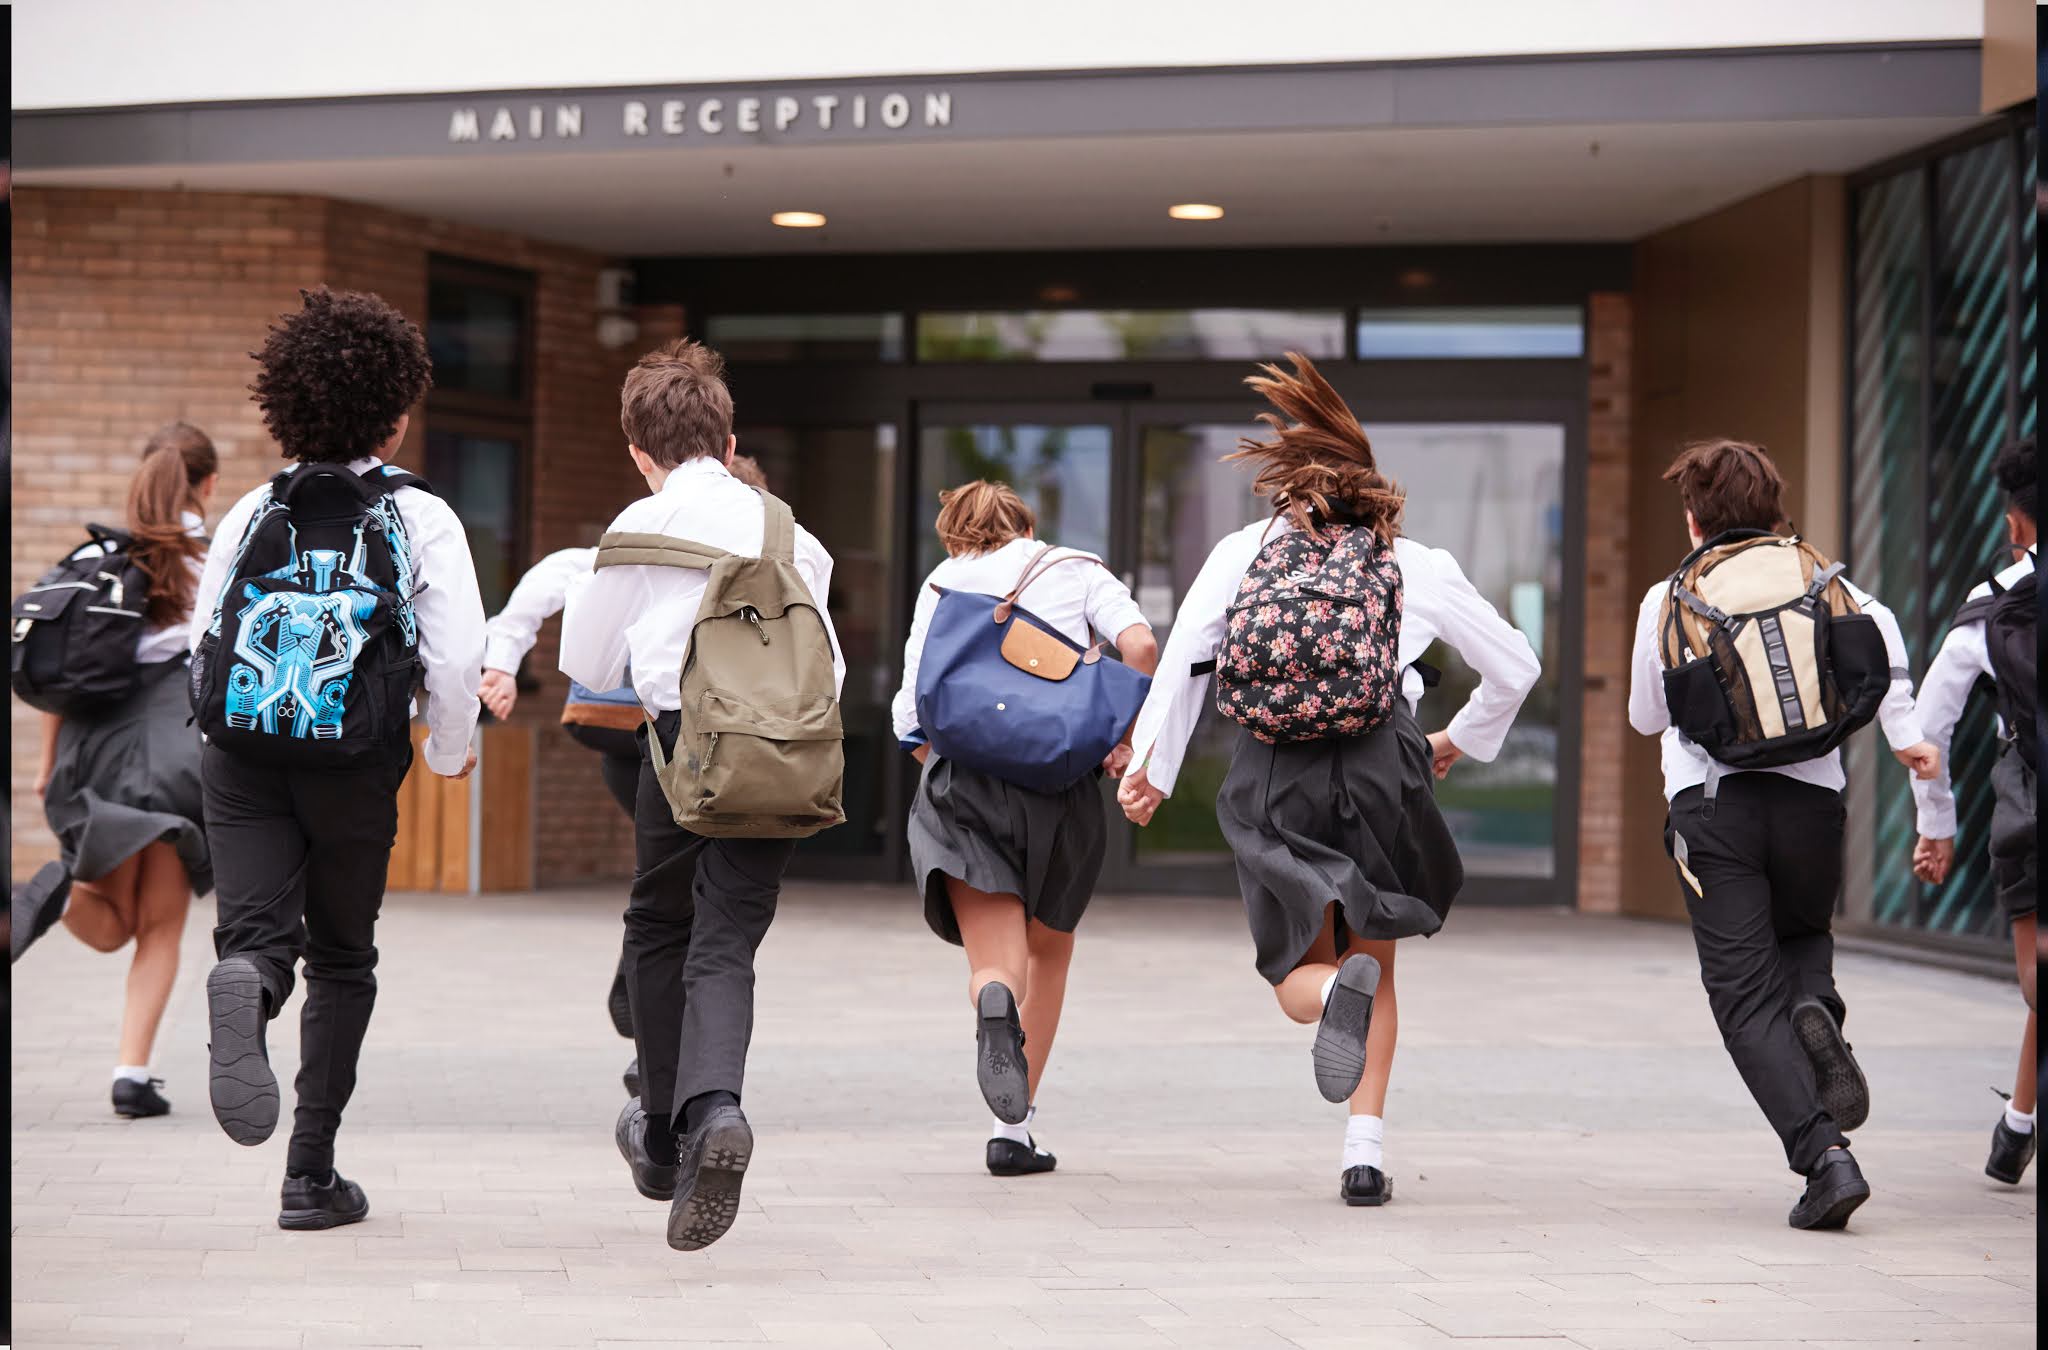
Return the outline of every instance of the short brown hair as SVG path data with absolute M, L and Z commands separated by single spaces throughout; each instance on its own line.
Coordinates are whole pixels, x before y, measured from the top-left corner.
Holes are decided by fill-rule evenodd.
M 746 485 L 762 491 L 770 491 L 765 473 L 757 460 L 748 455 L 735 454 L 728 466 L 729 471 L 734 478 Z
M 1732 529 L 1779 530 L 1784 524 L 1784 480 L 1763 445 L 1726 438 L 1689 442 L 1661 477 L 1677 485 L 1682 502 L 1703 539 L 1711 539 Z
M 951 557 L 985 554 L 1035 531 L 1036 521 L 1034 512 L 1011 487 L 1003 483 L 975 480 L 938 494 L 941 505 L 935 527 L 939 540 Z
M 717 352 L 691 339 L 676 339 L 643 356 L 625 378 L 622 390 L 621 426 L 630 442 L 664 468 L 673 468 L 690 459 L 711 455 L 722 458 L 733 430 L 733 404 L 723 378 L 724 362 Z

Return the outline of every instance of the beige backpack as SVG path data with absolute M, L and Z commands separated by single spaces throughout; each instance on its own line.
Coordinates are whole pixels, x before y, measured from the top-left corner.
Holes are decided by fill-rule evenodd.
M 794 521 L 786 503 L 761 491 L 764 514 L 763 554 L 754 558 L 659 534 L 614 532 L 603 535 L 594 566 L 670 566 L 709 572 L 680 679 L 680 727 L 672 759 L 649 729 L 653 765 L 677 824 L 700 836 L 719 838 L 804 838 L 842 822 L 843 734 L 834 678 L 833 650 L 819 602 L 809 593 L 794 565 Z

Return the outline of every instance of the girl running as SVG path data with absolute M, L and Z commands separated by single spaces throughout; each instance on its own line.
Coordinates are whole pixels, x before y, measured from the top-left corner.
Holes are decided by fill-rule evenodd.
M 1462 865 L 1430 785 L 1464 755 L 1490 762 L 1541 669 L 1525 638 L 1479 596 L 1452 555 L 1399 536 L 1405 494 L 1378 469 L 1367 437 L 1348 407 L 1305 357 L 1289 352 L 1292 375 L 1270 365 L 1246 381 L 1277 409 L 1259 416 L 1275 433 L 1267 440 L 1245 439 L 1229 457 L 1255 466 L 1254 491 L 1272 500 L 1274 516 L 1219 541 L 1180 604 L 1161 666 L 1133 733 L 1133 767 L 1118 792 L 1127 817 L 1144 826 L 1172 790 L 1213 669 L 1219 677 L 1218 709 L 1246 726 L 1217 800 L 1218 821 L 1233 852 L 1261 973 L 1290 1019 L 1320 1023 L 1312 1053 L 1318 1087 L 1329 1102 L 1350 1101 L 1339 1195 L 1350 1205 L 1383 1205 L 1393 1189 L 1383 1170 L 1383 1110 L 1397 1033 L 1395 940 L 1438 930 L 1462 883 Z M 1424 737 L 1413 716 L 1425 684 L 1415 662 L 1441 638 L 1479 674 L 1480 685 L 1446 729 Z
M 71 885 L 61 923 L 90 947 L 109 954 L 134 940 L 111 1092 L 114 1113 L 129 1118 L 160 1116 L 171 1109 L 149 1067 L 156 1034 L 174 982 L 185 919 L 193 893 L 212 889 L 212 871 L 202 823 L 199 736 L 192 725 L 186 678 L 188 622 L 207 545 L 202 519 L 219 477 L 216 450 L 204 433 L 185 423 L 172 423 L 151 436 L 129 490 L 126 527 L 134 541 L 131 555 L 150 583 L 135 659 L 142 668 L 140 688 L 124 702 L 86 719 L 44 714 L 38 788 Z
M 1122 580 L 1093 556 L 1036 542 L 1034 513 L 1009 486 L 977 480 L 941 494 L 936 530 L 947 555 L 920 587 L 905 651 L 903 684 L 893 703 L 894 731 L 924 768 L 907 827 L 913 872 L 922 893 L 927 923 L 938 936 L 965 949 L 970 971 L 969 997 L 978 1019 L 977 1079 L 995 1117 L 986 1150 L 987 1170 L 1000 1177 L 1049 1172 L 1057 1160 L 1033 1140 L 1034 1103 L 1060 1019 L 1074 937 L 1104 859 L 1106 832 L 1099 787 L 1093 773 L 1059 793 L 1039 793 L 930 755 L 919 728 L 916 698 L 920 660 L 939 597 L 936 587 L 1002 597 L 1029 579 L 1017 603 L 1079 645 L 1088 646 L 1091 633 L 1113 635 L 1122 660 L 1141 673 L 1152 674 L 1159 652 L 1150 628 Z M 1103 766 L 1114 777 L 1128 760 L 1128 746 L 1118 746 Z

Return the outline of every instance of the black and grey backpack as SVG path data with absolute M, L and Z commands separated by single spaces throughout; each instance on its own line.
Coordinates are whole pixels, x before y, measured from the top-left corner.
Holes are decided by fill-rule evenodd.
M 1952 623 L 1982 622 L 1993 676 L 1995 700 L 2008 740 L 2030 768 L 2036 770 L 2038 715 L 2038 597 L 2036 573 L 2030 572 L 2006 588 L 1993 573 L 1989 594 L 1964 602 Z
M 66 717 L 84 716 L 112 706 L 135 693 L 141 681 L 135 646 L 145 629 L 145 609 L 149 596 L 149 579 L 131 556 L 132 537 L 125 531 L 90 523 L 88 541 L 72 551 L 12 603 L 11 681 L 14 692 L 33 708 Z

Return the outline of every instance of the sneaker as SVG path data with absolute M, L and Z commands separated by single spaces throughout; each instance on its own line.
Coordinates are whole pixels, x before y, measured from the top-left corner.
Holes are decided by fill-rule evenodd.
M 673 1200 L 676 1191 L 678 1172 L 677 1163 L 659 1164 L 653 1160 L 646 1146 L 648 1115 L 636 1096 L 628 1101 L 618 1117 L 615 1129 L 615 1141 L 622 1156 L 627 1162 L 636 1188 L 643 1197 L 654 1200 Z
M 142 1082 L 124 1078 L 113 1080 L 111 1093 L 112 1109 L 116 1115 L 126 1118 L 137 1118 L 161 1116 L 170 1113 L 170 1103 L 157 1090 L 164 1085 L 163 1080 L 155 1078 Z
M 1358 1088 L 1366 1063 L 1366 1046 L 1372 1003 L 1380 976 L 1380 964 L 1367 953 L 1354 953 L 1340 965 L 1322 1014 L 1312 1051 L 1317 1086 L 1325 1100 L 1334 1103 L 1346 1102 Z
M 1014 998 L 1008 986 L 993 980 L 985 984 L 978 995 L 977 1079 L 982 1095 L 996 1118 L 1008 1124 L 1023 1124 L 1030 1108 L 1028 1065 L 1024 1053 L 1024 1039 Z
M 1846 1149 L 1837 1148 L 1826 1151 L 1810 1173 L 1805 1191 L 1787 1216 L 1790 1227 L 1811 1230 L 1828 1230 L 1844 1228 L 1851 1213 L 1869 1198 L 1871 1191 L 1856 1162 Z
M 743 1178 L 754 1146 L 754 1137 L 742 1111 L 736 1104 L 714 1106 L 696 1131 L 686 1137 L 679 1152 L 679 1176 L 667 1228 L 667 1241 L 674 1250 L 697 1251 L 714 1243 L 728 1231 L 737 1216 Z
M 296 1177 L 288 1174 L 282 1186 L 278 1227 L 289 1230 L 322 1230 L 360 1222 L 368 1216 L 368 1204 L 362 1189 L 330 1169 L 326 1178 Z
M 632 1039 L 634 1035 L 630 1000 L 626 984 L 622 960 L 611 985 L 607 999 L 607 1010 L 617 1034 L 624 1038 Z
M 223 1131 L 236 1142 L 250 1147 L 266 1141 L 276 1128 L 279 1112 L 279 1088 L 267 1059 L 265 989 L 255 964 L 246 957 L 230 956 L 220 961 L 208 977 L 207 990 L 211 1027 L 209 1091 L 214 1114 Z
M 1985 1175 L 2008 1185 L 2018 1185 L 2036 1150 L 2036 1131 L 2020 1132 L 2013 1130 L 2002 1116 L 1994 1126 L 1991 1150 L 1984 1169 Z
M 637 1055 L 630 1061 L 622 1076 L 624 1085 L 629 1097 L 637 1098 L 640 1096 L 641 1080 L 639 1063 Z
M 1391 1198 L 1391 1181 L 1379 1168 L 1368 1165 L 1358 1165 L 1345 1170 L 1340 1181 L 1340 1196 L 1349 1207 L 1376 1207 L 1388 1203 Z
M 986 1156 L 986 1168 L 993 1176 L 1011 1177 L 1051 1172 L 1057 1167 L 1056 1156 L 1036 1145 L 1035 1139 L 1025 1144 L 1003 1137 L 992 1137 L 987 1141 Z
M 12 889 L 10 914 L 10 962 L 18 961 L 28 948 L 60 920 L 67 906 L 72 878 L 61 863 L 51 862 L 43 865 L 29 881 Z
M 1869 1095 L 1867 1083 L 1832 1013 L 1816 998 L 1803 998 L 1794 1003 L 1790 1014 L 1794 1033 L 1812 1066 L 1820 1103 L 1843 1133 L 1853 1132 L 1869 1119 Z

